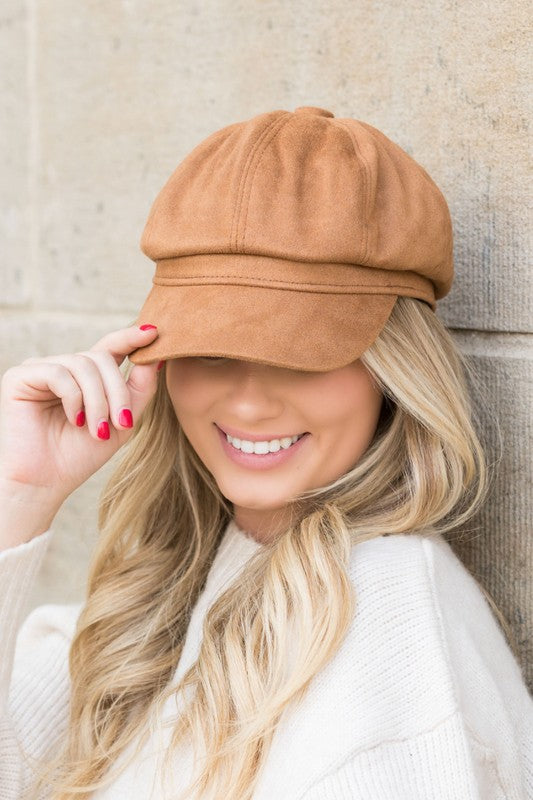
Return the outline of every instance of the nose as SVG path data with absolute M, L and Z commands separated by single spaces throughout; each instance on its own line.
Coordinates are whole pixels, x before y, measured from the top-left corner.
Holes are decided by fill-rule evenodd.
M 271 368 L 266 365 L 257 364 L 252 362 L 240 362 L 232 378 L 230 393 L 228 398 L 231 408 L 227 408 L 229 413 L 233 412 L 235 419 L 240 419 L 244 422 L 259 419 L 277 417 L 283 409 L 284 405 L 281 389 L 276 387 Z

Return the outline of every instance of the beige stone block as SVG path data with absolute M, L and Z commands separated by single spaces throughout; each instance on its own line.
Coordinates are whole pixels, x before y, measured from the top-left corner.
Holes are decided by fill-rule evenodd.
M 40 73 L 38 108 L 40 146 L 42 155 L 38 178 L 37 204 L 39 219 L 39 266 L 35 298 L 42 309 L 99 313 L 137 311 L 151 286 L 153 263 L 139 251 L 139 239 L 155 192 L 145 185 L 151 162 L 150 144 L 154 129 L 145 104 L 145 97 L 137 92 L 136 79 L 138 73 L 135 52 L 142 16 L 135 14 L 126 30 L 122 30 L 122 15 L 118 4 L 79 4 L 74 15 L 71 4 L 64 2 L 36 5 L 37 23 L 36 47 Z
M 32 119 L 30 102 L 31 88 L 28 79 L 29 50 L 28 35 L 27 4 L 11 0 L 4 0 L 0 10 L 0 123 L 0 306 L 17 306 L 26 303 L 30 297 L 31 281 L 31 220 L 30 197 L 31 185 L 29 171 L 33 141 L 31 125 Z
M 0 376 L 7 369 L 20 363 L 28 357 L 42 357 L 76 352 L 90 349 L 98 340 L 111 331 L 134 324 L 136 318 L 118 314 L 112 315 L 99 315 L 87 316 L 54 312 L 18 311 L 4 311 L 0 316 Z
M 533 569 L 532 509 L 533 503 L 532 465 L 533 375 L 533 355 L 530 338 L 523 336 L 500 336 L 454 332 L 454 338 L 471 360 L 477 376 L 471 386 L 478 426 L 490 465 L 491 489 L 483 508 L 461 528 L 450 534 L 452 546 L 474 575 L 488 590 L 510 625 L 519 651 L 519 659 L 529 686 L 533 689 L 533 586 L 531 580 Z

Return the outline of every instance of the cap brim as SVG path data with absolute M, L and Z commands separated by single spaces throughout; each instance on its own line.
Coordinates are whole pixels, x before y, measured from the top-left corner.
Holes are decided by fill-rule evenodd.
M 129 360 L 135 364 L 145 364 L 168 359 L 203 355 L 229 357 L 297 370 L 314 371 L 328 371 L 342 367 L 357 359 L 376 338 L 389 317 L 397 298 L 396 294 L 338 294 L 323 292 L 305 292 L 253 286 L 221 284 L 205 285 L 168 286 L 154 285 L 139 313 L 137 324 L 148 322 L 157 325 L 159 335 L 152 343 L 130 353 Z

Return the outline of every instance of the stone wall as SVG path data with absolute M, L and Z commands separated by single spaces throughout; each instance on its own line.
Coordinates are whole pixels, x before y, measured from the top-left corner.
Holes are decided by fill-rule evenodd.
M 151 285 L 152 265 L 137 246 L 154 195 L 181 159 L 212 131 L 267 110 L 312 105 L 330 109 L 337 117 L 351 116 L 376 125 L 427 168 L 447 197 L 455 228 L 456 279 L 450 294 L 440 302 L 437 311 L 477 368 L 484 390 L 476 397 L 487 448 L 496 464 L 494 485 L 486 507 L 471 524 L 475 537 L 453 545 L 511 622 L 529 684 L 533 688 L 532 583 L 531 399 L 532 394 L 531 283 L 528 267 L 526 147 L 527 139 L 527 4 L 501 0 L 489 2 L 430 1 L 313 3 L 309 0 L 256 2 L 143 0 L 69 2 L 65 0 L 4 0 L 0 10 L 0 126 L 1 372 L 27 357 L 87 349 L 107 331 L 132 323 Z M 83 596 L 88 558 L 94 543 L 98 494 L 113 465 L 109 464 L 67 500 L 56 520 L 56 534 L 30 604 L 79 600 Z

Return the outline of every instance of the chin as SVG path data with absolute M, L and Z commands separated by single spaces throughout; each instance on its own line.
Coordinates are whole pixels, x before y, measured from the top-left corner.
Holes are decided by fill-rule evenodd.
M 234 508 L 243 508 L 256 511 L 274 511 L 285 506 L 290 502 L 290 498 L 283 495 L 277 498 L 272 498 L 270 491 L 268 503 L 265 499 L 264 494 L 252 493 L 246 494 L 238 491 L 233 491 L 228 487 L 218 484 L 219 489 L 225 498 L 232 504 Z

